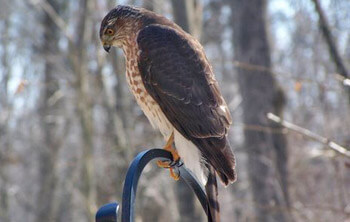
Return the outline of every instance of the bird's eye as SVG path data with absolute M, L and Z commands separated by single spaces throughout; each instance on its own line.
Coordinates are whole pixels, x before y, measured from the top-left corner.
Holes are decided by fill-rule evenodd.
M 106 34 L 109 35 L 113 35 L 114 33 L 114 31 L 113 30 L 109 28 L 109 29 L 106 30 Z

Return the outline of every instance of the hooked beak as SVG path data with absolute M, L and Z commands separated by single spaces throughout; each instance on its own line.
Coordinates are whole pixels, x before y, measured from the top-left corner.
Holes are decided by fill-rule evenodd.
M 104 43 L 103 47 L 106 52 L 109 53 L 110 49 L 111 49 L 111 45 L 105 44 Z

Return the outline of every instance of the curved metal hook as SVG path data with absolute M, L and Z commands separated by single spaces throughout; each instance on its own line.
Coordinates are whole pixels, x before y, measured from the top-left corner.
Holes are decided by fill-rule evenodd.
M 166 159 L 172 161 L 172 157 L 171 153 L 163 149 L 152 149 L 141 152 L 137 155 L 131 164 L 129 168 L 127 173 L 123 190 L 122 205 L 122 222 L 134 222 L 134 206 L 137 188 L 139 178 L 144 168 L 150 161 L 154 159 L 161 158 Z M 184 180 L 191 188 L 195 193 L 207 215 L 208 213 L 208 206 L 206 194 L 203 188 L 191 172 L 186 169 L 187 168 L 182 165 L 178 166 L 174 166 L 179 169 L 180 178 Z

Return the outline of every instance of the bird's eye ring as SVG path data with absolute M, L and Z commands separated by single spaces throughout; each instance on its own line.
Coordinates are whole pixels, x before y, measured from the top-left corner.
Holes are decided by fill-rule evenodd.
M 109 29 L 106 30 L 106 34 L 109 35 L 113 35 L 114 33 L 114 31 L 113 30 L 109 28 Z

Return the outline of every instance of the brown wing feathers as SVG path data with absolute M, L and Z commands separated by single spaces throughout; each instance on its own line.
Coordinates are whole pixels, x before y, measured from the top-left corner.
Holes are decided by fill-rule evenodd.
M 139 66 L 145 87 L 148 92 L 157 102 L 169 120 L 180 133 L 195 144 L 200 150 L 205 159 L 212 165 L 218 173 L 223 183 L 227 184 L 234 181 L 236 177 L 234 169 L 234 157 L 226 137 L 227 130 L 231 120 L 229 114 L 221 111 L 219 106 L 224 104 L 216 83 L 211 79 L 212 75 L 205 58 L 202 58 L 191 41 L 185 34 L 170 27 L 159 25 L 150 25 L 140 31 L 137 39 L 138 45 L 142 52 L 139 59 Z

